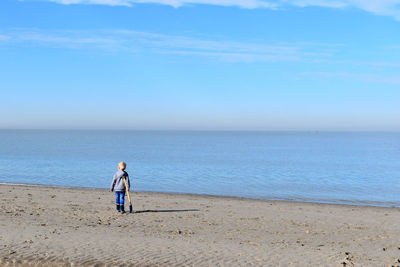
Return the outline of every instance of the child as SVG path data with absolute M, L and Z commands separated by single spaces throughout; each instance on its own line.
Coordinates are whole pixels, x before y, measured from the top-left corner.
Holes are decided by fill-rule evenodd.
M 120 162 L 118 165 L 118 170 L 114 175 L 113 180 L 111 186 L 111 192 L 115 190 L 116 198 L 116 208 L 118 212 L 125 213 L 124 206 L 124 201 L 125 193 L 126 189 L 129 193 L 130 185 L 129 176 L 127 172 L 125 170 L 126 166 L 126 162 Z M 127 189 L 125 185 L 124 179 L 125 177 L 128 187 Z

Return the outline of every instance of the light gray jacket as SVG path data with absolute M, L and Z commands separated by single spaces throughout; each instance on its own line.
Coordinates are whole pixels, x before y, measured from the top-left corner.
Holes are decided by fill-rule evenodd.
M 128 188 L 130 191 L 130 182 L 128 173 L 122 170 L 118 170 L 114 175 L 113 180 L 111 186 L 111 191 L 116 191 L 123 192 L 126 190 L 124 182 L 124 177 L 125 177 L 127 181 Z

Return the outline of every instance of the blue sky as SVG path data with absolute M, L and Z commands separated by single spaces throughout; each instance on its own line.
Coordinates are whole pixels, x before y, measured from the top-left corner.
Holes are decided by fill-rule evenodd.
M 278 0 L 274 1 L 244 0 L 1 0 L 0 6 L 0 128 L 91 129 L 159 129 L 222 130 L 373 130 L 400 131 L 400 0 Z

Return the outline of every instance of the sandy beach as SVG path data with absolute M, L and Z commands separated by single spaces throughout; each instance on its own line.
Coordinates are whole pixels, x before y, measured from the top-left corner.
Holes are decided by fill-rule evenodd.
M 400 208 L 386 208 L 272 201 L 191 195 L 132 192 L 134 214 L 118 214 L 114 206 L 114 194 L 105 190 L 12 185 L 0 185 L 0 245 L 0 265 L 5 266 L 130 266 L 289 266 L 400 266 Z

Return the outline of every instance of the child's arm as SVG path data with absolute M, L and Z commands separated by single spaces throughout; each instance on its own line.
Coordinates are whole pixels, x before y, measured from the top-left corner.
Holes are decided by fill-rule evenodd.
M 115 176 L 114 174 L 113 179 L 110 190 L 111 192 L 115 189 L 114 188 L 116 181 L 116 174 Z

